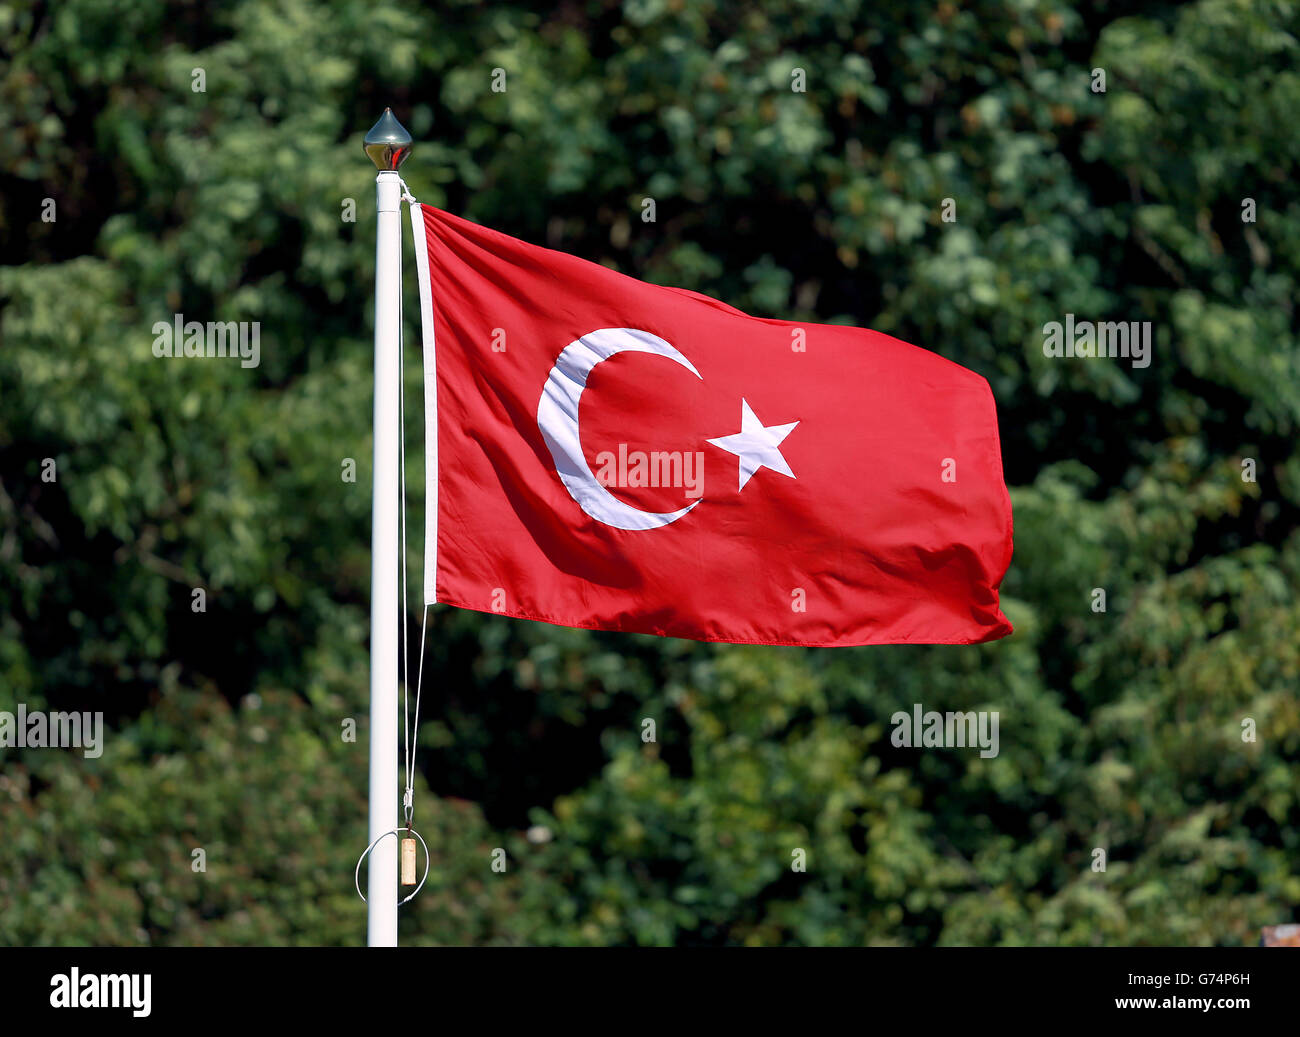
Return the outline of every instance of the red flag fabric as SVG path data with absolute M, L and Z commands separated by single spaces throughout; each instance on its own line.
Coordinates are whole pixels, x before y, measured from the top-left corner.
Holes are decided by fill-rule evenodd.
M 520 241 L 424 204 L 412 207 L 424 326 L 428 431 L 426 600 L 569 626 L 741 643 L 818 646 L 900 643 L 975 643 L 1002 637 L 1013 630 L 999 608 L 998 586 L 1012 555 L 1012 513 L 1003 478 L 994 399 L 985 379 L 935 354 L 870 330 L 757 318 L 692 291 L 646 284 L 597 264 Z

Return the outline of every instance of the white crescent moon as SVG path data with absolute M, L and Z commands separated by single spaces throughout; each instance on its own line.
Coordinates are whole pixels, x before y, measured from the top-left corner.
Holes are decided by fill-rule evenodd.
M 627 328 L 606 328 L 591 332 L 572 342 L 562 350 L 548 376 L 538 408 L 538 426 L 551 453 L 558 474 L 569 493 L 587 515 L 600 522 L 622 530 L 647 530 L 667 525 L 682 517 L 695 507 L 699 500 L 677 511 L 660 513 L 646 512 L 618 500 L 597 481 L 585 459 L 579 432 L 579 402 L 591 372 L 598 363 L 621 352 L 640 352 L 664 356 L 685 367 L 698 378 L 702 377 L 692 364 L 668 342 L 645 331 Z

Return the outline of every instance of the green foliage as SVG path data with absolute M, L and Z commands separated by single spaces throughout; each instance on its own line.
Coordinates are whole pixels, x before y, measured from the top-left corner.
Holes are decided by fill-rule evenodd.
M 1295 3 L 1207 0 L 1125 14 L 1115 4 L 1033 0 L 955 4 L 583 2 L 542 14 L 511 5 L 246 0 L 229 4 L 19 0 L 0 9 L 0 182 L 0 708 L 104 709 L 111 729 L 103 756 L 0 749 L 0 943 L 359 943 L 365 919 L 350 883 L 365 824 L 373 176 L 359 138 L 389 102 L 419 142 L 404 173 L 417 196 L 513 234 L 767 315 L 868 325 L 935 350 L 987 376 L 998 400 L 1017 549 L 1003 592 L 1015 636 L 977 648 L 767 649 L 597 634 L 434 608 L 416 818 L 435 855 L 429 885 L 402 918 L 404 943 L 1241 944 L 1300 909 L 1300 533 L 1300 357 L 1295 336 L 1300 210 L 1292 193 L 1300 147 L 1289 118 L 1300 102 Z M 154 359 L 152 326 L 179 311 L 194 319 L 261 321 L 262 366 Z M 1154 323 L 1152 365 L 1044 357 L 1042 327 L 1067 315 Z M 1000 755 L 894 748 L 890 716 L 919 702 L 927 709 L 1000 711 Z M 418 394 L 411 393 L 409 493 L 422 491 Z M 407 278 L 407 342 L 416 342 L 414 277 Z M 207 588 L 208 611 L 191 611 L 192 588 Z M 656 199 L 657 223 L 641 222 L 642 199 Z

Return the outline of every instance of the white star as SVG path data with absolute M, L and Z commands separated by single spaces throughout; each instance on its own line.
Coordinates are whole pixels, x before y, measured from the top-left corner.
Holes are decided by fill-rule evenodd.
M 746 401 L 742 397 L 742 432 L 706 441 L 740 457 L 739 470 L 739 488 L 742 489 L 759 468 L 766 467 L 791 478 L 796 478 L 779 450 L 779 445 L 800 422 L 764 427 Z

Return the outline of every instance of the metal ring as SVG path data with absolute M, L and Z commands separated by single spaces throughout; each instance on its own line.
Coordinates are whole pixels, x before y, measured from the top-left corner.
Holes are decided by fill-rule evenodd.
M 424 849 L 426 860 L 424 874 L 415 889 L 405 898 L 399 901 L 397 906 L 402 906 L 416 896 L 427 880 L 430 862 L 427 845 L 418 831 L 410 827 L 392 829 L 383 833 L 374 840 L 370 844 L 359 858 L 354 875 L 354 882 L 359 896 L 366 903 L 366 897 L 361 892 L 359 882 L 359 872 L 361 865 L 378 843 L 389 835 L 398 836 L 403 832 L 408 832 L 416 837 Z

